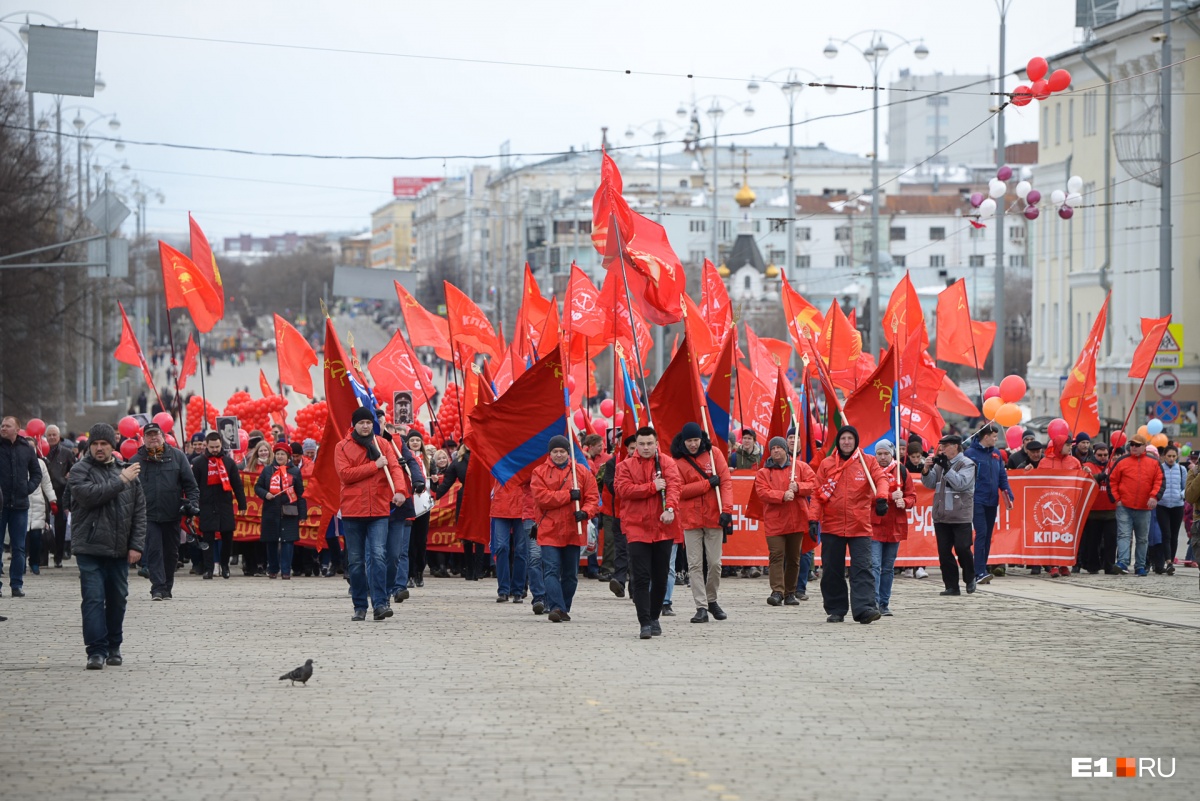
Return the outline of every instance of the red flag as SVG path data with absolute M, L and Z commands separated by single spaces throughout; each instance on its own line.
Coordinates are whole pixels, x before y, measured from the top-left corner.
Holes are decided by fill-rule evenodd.
M 443 281 L 447 308 L 447 320 L 449 327 L 451 341 L 471 347 L 474 351 L 486 354 L 495 360 L 503 350 L 499 343 L 491 323 L 486 316 L 468 296 L 448 281 Z
M 437 356 L 446 361 L 451 361 L 453 357 L 449 341 L 449 328 L 446 320 L 429 312 L 421 306 L 414 296 L 397 281 L 395 286 L 401 309 L 406 325 L 410 342 L 415 347 L 422 346 L 433 347 Z
M 558 347 L 562 338 L 561 324 L 556 300 L 552 300 L 549 311 L 543 323 L 543 327 L 536 340 L 536 346 L 533 355 L 536 359 L 542 358 Z
M 1099 433 L 1100 425 L 1096 387 L 1096 361 L 1106 325 L 1108 301 L 1111 296 L 1111 291 L 1106 298 L 1094 322 L 1090 333 L 1066 380 L 1060 400 L 1060 407 L 1063 418 L 1070 424 L 1072 433 L 1084 432 L 1095 438 Z
M 752 429 L 764 444 L 768 441 L 773 411 L 775 390 L 762 381 L 756 373 L 739 368 L 737 387 L 738 397 L 738 413 L 741 418 L 741 427 Z
M 937 311 L 937 358 L 942 361 L 966 365 L 978 370 L 982 369 L 993 344 L 997 323 L 975 321 L 971 319 L 964 278 L 959 280 L 938 294 Z
M 260 367 L 260 390 L 264 398 L 272 397 L 275 394 L 270 384 L 266 378 L 264 371 Z
M 669 453 L 672 438 L 679 433 L 685 423 L 692 422 L 701 424 L 701 408 L 706 405 L 694 354 L 689 342 L 689 336 L 685 334 L 682 344 L 670 362 L 652 391 L 649 400 L 650 412 L 658 432 L 660 450 Z
M 326 325 L 323 372 L 324 376 L 324 387 L 329 418 L 327 426 L 336 430 L 338 439 L 344 436 L 351 426 L 351 418 L 354 411 L 360 405 L 351 383 L 351 365 L 335 330 L 331 319 L 326 318 Z
M 607 273 L 600 292 L 600 302 L 606 313 L 607 322 L 604 334 L 605 341 L 611 341 L 615 338 L 625 344 L 631 358 L 635 330 L 638 348 L 644 363 L 653 344 L 651 331 L 637 308 L 631 309 L 627 301 L 621 276 L 619 271 L 612 270 Z M 631 361 L 628 365 L 631 371 L 635 371 L 635 363 Z
M 186 308 L 200 333 L 208 333 L 221 317 L 210 310 L 224 305 L 218 298 L 217 291 L 199 269 L 185 255 L 160 240 L 159 247 L 161 268 L 168 309 L 177 308 Z
M 782 282 L 781 299 L 790 337 L 797 352 L 803 352 L 800 342 L 807 338 L 816 338 L 824 328 L 825 321 L 819 310 L 805 299 L 790 286 L 785 275 L 781 273 Z
M 898 339 L 903 342 L 916 337 L 921 343 L 921 348 L 928 348 L 929 342 L 926 325 L 918 294 L 912 284 L 908 272 L 894 290 L 881 320 L 884 337 L 890 346 Z
M 713 361 L 719 351 L 723 337 L 714 338 L 711 330 L 703 320 L 701 311 L 686 292 L 683 296 L 686 312 L 684 319 L 685 332 L 697 360 L 697 367 L 700 375 L 706 375 L 711 371 Z
M 773 400 L 771 402 L 771 415 L 764 445 L 763 460 L 771 458 L 769 445 L 772 438 L 779 437 L 786 438 L 793 421 L 786 388 L 788 384 L 781 368 L 777 367 Z M 761 520 L 764 512 L 761 498 L 752 490 L 746 509 L 746 515 L 752 519 Z M 798 456 L 804 453 L 804 443 L 798 440 L 797 445 Z
M 828 372 L 835 376 L 840 373 L 847 372 L 853 376 L 853 368 L 862 353 L 862 335 L 851 325 L 836 299 L 831 304 L 830 310 L 826 315 L 820 339 L 818 343 L 818 351 L 827 364 Z
M 494 382 L 498 395 L 502 395 L 525 370 L 525 358 L 517 353 L 517 340 L 515 336 L 513 340 L 496 366 L 494 377 Z
M 600 293 L 589 278 L 576 264 L 572 263 L 564 303 L 562 325 L 568 336 L 580 335 L 594 341 L 601 341 L 606 327 L 606 320 L 604 311 L 600 304 Z
M 177 389 L 181 392 L 185 389 L 188 377 L 195 374 L 198 368 L 198 361 L 199 351 L 198 346 L 190 332 L 185 352 L 185 355 L 177 384 Z
M 141 347 L 137 340 L 122 304 L 118 302 L 122 320 L 122 331 L 118 346 L 114 352 L 114 358 L 120 362 L 134 366 L 140 367 L 147 385 L 158 399 L 158 394 L 154 384 L 152 375 Z M 161 406 L 161 399 L 158 400 Z
M 593 223 L 591 235 L 594 247 L 603 256 L 610 250 L 609 231 L 612 222 L 611 218 L 615 215 L 624 239 L 628 240 L 632 236 L 633 226 L 632 213 L 622 195 L 623 189 L 623 182 L 618 168 L 607 152 L 602 152 L 602 159 L 600 184 L 593 198 Z
M 936 405 L 938 409 L 968 417 L 980 417 L 980 410 L 949 376 L 943 373 L 942 384 L 937 396 Z
M 732 306 L 723 280 L 710 260 L 705 258 L 701 285 L 700 316 L 711 330 L 713 342 L 723 342 L 726 333 L 733 325 Z
M 518 343 L 517 354 L 523 358 L 531 358 L 536 359 L 535 344 L 538 340 L 553 301 L 544 298 L 528 264 L 526 262 L 522 297 L 514 330 L 514 341 Z
M 1128 376 L 1132 378 L 1144 380 L 1152 367 L 1154 359 L 1168 331 L 1172 316 L 1169 314 L 1161 318 L 1141 318 L 1141 327 L 1143 335 L 1142 341 L 1135 350 Z
M 414 417 L 430 395 L 435 391 L 433 385 L 425 386 L 423 382 L 424 368 L 412 352 L 402 334 L 397 330 L 387 345 L 369 360 L 368 369 L 375 386 L 376 398 L 391 405 L 395 392 L 409 392 L 412 396 L 412 410 Z
M 314 393 L 310 369 L 318 364 L 318 359 L 313 349 L 304 336 L 287 321 L 276 313 L 274 319 L 276 350 L 279 374 L 281 383 L 291 386 L 295 391 L 313 399 Z
M 212 299 L 216 301 L 214 306 L 209 307 L 209 311 L 219 319 L 223 318 L 225 301 L 222 277 L 218 266 L 208 241 L 200 227 L 189 211 L 189 217 L 191 260 L 213 288 L 215 293 Z

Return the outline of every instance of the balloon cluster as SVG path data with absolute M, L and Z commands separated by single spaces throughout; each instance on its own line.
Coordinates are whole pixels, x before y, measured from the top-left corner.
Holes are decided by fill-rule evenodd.
M 1019 426 L 1023 415 L 1017 404 L 1025 395 L 1027 389 L 1025 381 L 1017 375 L 1009 375 L 1002 380 L 999 386 L 992 385 L 985 390 L 982 410 L 985 418 L 1006 428 L 1006 442 L 1010 448 L 1020 447 L 1023 431 Z
M 987 195 L 980 192 L 971 193 L 969 200 L 972 206 L 978 210 L 981 219 L 988 219 L 994 216 L 997 210 L 997 201 L 1002 201 L 1007 191 L 1007 182 L 1013 175 L 1013 169 L 1005 164 L 997 170 L 996 177 L 990 180 Z
M 49 445 L 44 436 L 47 426 L 44 421 L 38 418 L 31 418 L 23 429 L 18 432 L 20 436 L 33 438 L 36 442 L 36 448 L 39 454 L 43 457 L 49 456 Z
M 458 439 L 460 435 L 459 389 L 458 385 L 450 381 L 446 386 L 441 399 L 437 415 L 438 428 L 441 432 L 440 436 L 444 439 Z
M 987 195 L 980 192 L 973 192 L 969 198 L 970 204 L 978 210 L 980 219 L 988 219 L 994 216 L 998 209 L 997 202 L 1002 200 L 1007 192 L 1007 181 L 1013 177 L 1014 173 L 1011 167 L 1006 165 L 999 168 L 995 178 L 990 180 Z M 1077 175 L 1069 177 L 1066 190 L 1054 190 L 1050 196 L 1051 203 L 1056 208 L 1061 219 L 1068 220 L 1073 217 L 1074 207 L 1082 198 L 1080 191 L 1083 187 L 1083 179 Z M 1033 188 L 1030 180 L 1020 179 L 1015 187 L 1015 193 L 1025 204 L 1023 215 L 1029 221 L 1036 220 L 1040 215 L 1039 204 L 1043 197 L 1041 192 Z
M 226 405 L 223 414 L 237 417 L 242 428 L 249 430 L 258 430 L 269 433 L 271 422 L 270 416 L 272 412 L 281 412 L 286 416 L 287 399 L 281 396 L 276 395 L 266 398 L 253 399 L 246 391 L 239 391 L 232 395 Z
M 207 418 L 206 429 L 211 430 L 216 428 L 216 418 L 220 413 L 217 407 L 211 403 L 204 400 L 201 396 L 193 395 L 189 400 L 186 407 L 186 419 L 185 432 L 188 440 L 201 430 L 202 422 Z
M 1074 207 L 1082 198 L 1080 191 L 1083 187 L 1083 179 L 1077 175 L 1073 175 L 1068 179 L 1066 191 L 1060 190 L 1052 190 L 1050 198 L 1052 204 L 1057 208 L 1059 217 L 1065 220 L 1072 219 L 1074 212 Z
M 1041 57 L 1032 57 L 1027 64 L 1026 73 L 1031 83 L 1018 86 L 1010 95 L 1012 104 L 1019 107 L 1023 107 L 1035 99 L 1040 102 L 1048 98 L 1051 94 L 1065 90 L 1070 86 L 1071 78 L 1070 72 L 1062 68 L 1050 73 L 1048 61 Z
M 328 414 L 326 402 L 323 401 L 301 407 L 296 413 L 295 417 L 296 423 L 293 429 L 293 437 L 298 440 L 311 439 L 320 442 L 325 427 Z
M 1146 425 L 1140 426 L 1137 433 L 1149 441 L 1149 443 L 1157 448 L 1165 448 L 1169 443 L 1169 439 L 1166 433 L 1164 433 L 1164 425 L 1160 418 L 1151 418 Z

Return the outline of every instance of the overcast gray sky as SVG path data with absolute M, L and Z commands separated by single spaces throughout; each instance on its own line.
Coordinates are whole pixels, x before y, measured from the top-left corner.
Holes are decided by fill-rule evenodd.
M 847 48 L 833 61 L 821 55 L 829 37 L 848 38 L 870 25 L 924 41 L 932 53 L 921 63 L 906 49 L 894 51 L 883 67 L 887 79 L 906 66 L 919 73 L 994 73 L 998 63 L 998 14 L 995 0 L 895 0 L 716 2 L 519 0 L 515 2 L 301 2 L 277 0 L 212 0 L 202 3 L 118 0 L 24 0 L 29 9 L 100 31 L 98 65 L 108 88 L 94 99 L 67 98 L 120 116 L 123 139 L 281 152 L 398 156 L 494 154 L 506 139 L 516 154 L 598 145 L 604 124 L 622 143 L 625 127 L 660 117 L 672 121 L 680 100 L 717 93 L 744 100 L 746 79 L 795 65 L 844 83 L 867 84 L 871 76 L 865 61 Z M 367 228 L 370 211 L 390 198 L 392 175 L 456 175 L 468 162 L 437 158 L 425 161 L 327 161 L 178 150 L 130 144 L 118 158 L 167 198 L 147 215 L 151 231 L 185 231 L 187 210 L 193 211 L 213 241 L 245 231 L 259 234 Z M 1070 47 L 1077 41 L 1073 0 L 1014 0 L 1009 14 L 1007 69 Z M 798 126 L 796 141 L 866 154 L 871 142 L 870 92 L 842 91 L 832 95 L 809 88 L 799 98 L 797 118 L 863 110 L 857 115 Z M 786 143 L 787 107 L 780 93 L 766 85 L 754 98 L 755 118 L 727 115 L 721 135 L 779 124 L 775 130 L 735 138 L 740 144 Z M 1009 142 L 1035 138 L 1036 104 L 1006 111 Z M 515 66 L 387 55 L 383 53 L 528 63 L 547 66 Z M 194 37 L 292 46 L 287 48 L 173 38 Z M 14 49 L 14 37 L 0 33 L 0 48 Z M 37 97 L 39 113 L 52 107 L 50 97 Z M 369 51 L 360 53 L 330 52 L 310 48 Z

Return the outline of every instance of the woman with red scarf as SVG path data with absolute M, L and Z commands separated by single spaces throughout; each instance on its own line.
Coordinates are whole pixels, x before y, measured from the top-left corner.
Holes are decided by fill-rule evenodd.
M 211 431 L 204 438 L 205 452 L 194 456 L 191 461 L 192 472 L 199 488 L 199 527 L 204 541 L 209 547 L 202 551 L 204 579 L 213 579 L 216 534 L 221 533 L 220 564 L 222 579 L 228 579 L 230 558 L 233 551 L 233 534 L 236 522 L 233 507 L 234 498 L 239 512 L 246 511 L 246 500 L 242 478 L 234 461 L 224 449 L 219 432 Z
M 287 442 L 275 443 L 272 451 L 273 463 L 260 474 L 254 492 L 263 500 L 262 507 L 260 540 L 266 546 L 268 561 L 268 577 L 274 579 L 282 572 L 282 578 L 288 581 L 291 577 L 292 559 L 295 543 L 299 538 L 299 525 L 307 517 L 307 505 L 303 496 L 304 488 L 300 469 L 291 464 L 291 448 Z

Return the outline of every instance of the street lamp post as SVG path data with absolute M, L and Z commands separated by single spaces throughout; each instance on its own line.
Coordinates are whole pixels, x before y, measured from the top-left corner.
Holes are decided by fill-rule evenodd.
M 873 353 L 882 347 L 880 316 L 879 255 L 880 239 L 879 218 L 879 80 L 884 62 L 893 49 L 884 37 L 884 33 L 898 40 L 894 47 L 912 46 L 914 55 L 922 60 L 930 54 L 922 40 L 911 41 L 893 32 L 876 29 L 858 32 L 847 39 L 835 41 L 858 51 L 868 63 L 872 72 L 873 122 L 872 178 L 870 258 L 871 270 L 870 346 Z M 829 59 L 836 58 L 839 51 L 832 38 L 822 52 Z M 850 40 L 867 33 L 870 40 L 865 50 L 860 48 Z
M 110 129 L 114 131 L 119 130 L 121 124 L 116 114 L 106 114 L 86 106 L 76 106 L 77 112 L 72 124 L 77 132 L 77 160 L 76 169 L 77 191 L 77 211 L 81 216 L 85 203 L 85 180 L 88 184 L 88 191 L 90 195 L 90 175 L 85 179 L 85 170 L 83 162 L 83 153 L 87 131 L 97 122 L 106 120 Z M 98 115 L 89 121 L 84 120 L 82 114 L 83 110 Z M 124 145 L 119 142 L 115 145 L 118 151 L 123 150 Z

